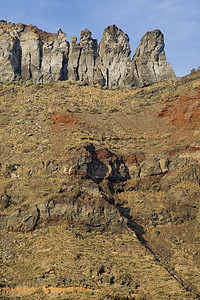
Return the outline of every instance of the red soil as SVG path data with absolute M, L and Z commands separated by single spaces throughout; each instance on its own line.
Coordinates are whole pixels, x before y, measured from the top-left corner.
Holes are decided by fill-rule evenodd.
M 71 125 L 72 124 L 76 122 L 76 120 L 69 114 L 68 114 L 61 112 L 52 112 L 54 113 L 50 113 L 50 118 L 53 123 L 54 121 L 54 126 L 61 124 Z
M 188 92 L 179 96 L 176 96 L 165 101 L 166 104 L 159 114 L 158 117 L 169 117 L 169 124 L 178 126 L 189 125 L 194 125 L 200 122 L 200 85 L 198 88 L 197 95 L 193 96 Z

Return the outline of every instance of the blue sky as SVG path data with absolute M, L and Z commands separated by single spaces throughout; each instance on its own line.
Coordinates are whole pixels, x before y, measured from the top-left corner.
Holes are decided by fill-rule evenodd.
M 72 36 L 80 37 L 80 32 L 86 28 L 92 31 L 92 36 L 100 41 L 104 28 L 110 25 L 115 24 L 129 35 L 132 53 L 132 57 L 143 35 L 148 31 L 159 29 L 163 32 L 165 39 L 167 61 L 171 64 L 177 76 L 182 76 L 190 73 L 191 69 L 196 68 L 200 66 L 200 39 L 199 35 L 200 29 L 200 0 L 97 0 L 53 0 L 0 0 L 0 18 L 11 22 L 37 25 L 41 29 L 51 32 L 56 32 L 60 27 L 67 33 L 67 41 Z

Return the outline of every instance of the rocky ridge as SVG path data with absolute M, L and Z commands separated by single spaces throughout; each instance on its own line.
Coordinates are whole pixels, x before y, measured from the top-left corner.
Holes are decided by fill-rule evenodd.
M 76 37 L 72 37 L 69 44 L 66 39 L 66 35 L 61 29 L 55 34 L 45 32 L 32 25 L 16 24 L 7 23 L 6 21 L 0 21 L 0 81 L 5 82 L 22 79 L 24 81 L 32 80 L 34 83 L 64 80 L 78 81 L 102 86 L 115 87 L 119 86 L 130 87 L 135 87 L 148 85 L 161 80 L 175 78 L 175 75 L 170 65 L 166 61 L 164 49 L 164 38 L 162 33 L 158 30 L 146 33 L 137 49 L 133 59 L 129 58 L 131 53 L 128 35 L 115 25 L 109 26 L 104 30 L 99 46 L 97 40 L 93 39 L 91 32 L 87 29 L 81 32 L 80 42 L 78 43 Z

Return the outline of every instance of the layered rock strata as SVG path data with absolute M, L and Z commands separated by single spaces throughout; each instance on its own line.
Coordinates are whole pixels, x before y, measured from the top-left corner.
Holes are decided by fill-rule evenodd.
M 200 170 L 199 166 L 200 156 L 200 151 L 184 153 L 173 157 L 159 157 L 147 160 L 143 152 L 127 156 L 117 155 L 106 149 L 99 149 L 97 152 L 92 144 L 88 144 L 87 146 L 79 149 L 75 149 L 71 153 L 71 158 L 62 165 L 57 164 L 53 161 L 42 162 L 43 169 L 40 165 L 35 165 L 29 170 L 27 175 L 32 179 L 42 175 L 50 175 L 54 174 L 64 176 L 68 183 L 63 182 L 55 194 L 48 199 L 27 208 L 22 206 L 14 211 L 11 215 L 0 215 L 1 226 L 16 231 L 33 231 L 36 227 L 55 222 L 60 222 L 80 224 L 93 227 L 106 226 L 110 225 L 115 226 L 123 225 L 127 224 L 129 217 L 120 212 L 120 207 L 117 199 L 114 194 L 114 189 L 117 195 L 123 192 L 140 191 L 146 191 L 151 190 L 155 192 L 161 191 L 171 197 L 169 189 L 173 190 L 173 187 L 181 183 L 188 182 L 193 182 L 198 184 L 200 177 Z M 17 204 L 15 190 L 11 191 L 9 195 L 5 189 L 4 193 L 0 195 L 0 211 Z M 23 176 L 20 172 L 20 165 L 7 165 L 2 163 L 0 175 L 16 179 Z M 178 224 L 183 222 L 184 212 L 179 213 L 175 211 L 166 212 L 165 222 L 172 222 Z M 173 195 L 174 201 L 179 198 L 179 195 Z M 151 220 L 151 212 L 145 217 Z M 152 222 L 159 224 L 158 218 Z M 180 203 L 180 205 L 185 205 L 185 203 Z M 163 214 L 162 210 L 159 214 Z
M 128 87 L 140 87 L 151 84 L 160 80 L 174 78 L 175 76 L 171 66 L 167 63 L 164 50 L 164 35 L 158 30 L 146 33 L 137 49 L 133 59 L 129 58 L 131 53 L 128 35 L 115 25 L 109 26 L 104 30 L 102 38 L 99 45 L 96 39 L 92 39 L 92 33 L 87 29 L 81 32 L 79 44 L 76 37 L 72 37 L 69 44 L 66 39 L 66 35 L 61 29 L 55 34 L 48 33 L 38 29 L 36 26 L 20 24 L 12 24 L 5 21 L 0 21 L 0 82 L 6 82 L 19 79 L 26 81 L 32 79 L 33 83 L 44 82 L 49 82 L 63 80 L 79 81 L 111 87 L 123 86 Z

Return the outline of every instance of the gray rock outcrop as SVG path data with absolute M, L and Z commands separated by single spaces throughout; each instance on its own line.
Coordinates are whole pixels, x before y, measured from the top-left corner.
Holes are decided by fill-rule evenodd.
M 72 81 L 76 81 L 79 80 L 78 72 L 79 62 L 80 58 L 81 48 L 77 41 L 77 39 L 76 37 L 72 37 L 70 40 L 69 60 L 68 63 L 68 79 Z
M 154 30 L 156 31 L 147 32 L 141 40 L 140 44 L 136 50 L 136 52 L 133 58 L 133 63 L 134 69 L 133 73 L 135 76 L 137 82 L 135 83 L 139 86 L 145 86 L 164 79 L 169 79 L 174 77 L 175 75 L 173 71 L 171 66 L 166 62 L 166 58 L 164 48 L 164 37 L 160 30 Z
M 7 22 L 3 21 L 1 21 L 0 26 L 0 81 L 3 82 L 14 80 L 15 80 L 20 73 L 21 65 L 21 51 L 19 43 L 19 39 L 13 34 L 12 33 L 8 34 L 6 29 L 7 25 Z
M 85 29 L 85 30 L 81 32 L 80 44 L 81 50 L 81 54 L 79 64 L 79 80 L 82 81 L 87 81 L 89 82 L 93 81 L 94 77 L 94 68 L 96 59 L 98 56 L 98 45 L 97 40 L 93 39 L 92 40 L 91 33 L 89 30 Z
M 158 30 L 146 33 L 137 49 L 133 59 L 129 58 L 131 53 L 128 35 L 115 25 L 109 26 L 104 30 L 99 46 L 96 40 L 92 38 L 91 33 L 87 28 L 81 33 L 79 44 L 76 37 L 72 37 L 69 44 L 66 40 L 66 35 L 61 29 L 56 33 L 48 33 L 37 28 L 36 26 L 20 24 L 12 24 L 5 21 L 0 21 L 0 81 L 5 82 L 20 79 L 26 82 L 31 79 L 33 83 L 58 81 L 61 80 L 82 81 L 94 84 L 106 85 L 109 87 L 123 86 L 128 87 L 140 87 L 151 84 L 158 81 L 176 77 L 170 65 L 166 61 L 164 49 L 164 38 L 162 33 Z
M 120 29 L 116 25 L 112 25 L 107 27 L 104 31 L 103 36 L 100 43 L 99 50 L 99 58 L 97 64 L 103 75 L 106 86 L 113 87 L 124 85 L 123 84 L 124 77 L 127 69 L 127 65 L 130 60 L 130 54 L 131 52 L 129 42 L 129 38 L 127 34 L 126 34 Z
M 110 204 L 105 200 L 103 195 L 99 192 L 98 198 L 96 194 L 91 196 L 86 192 L 81 192 L 79 189 L 74 197 L 68 192 L 63 193 L 61 196 L 54 197 L 57 199 L 51 199 L 42 202 L 37 205 L 32 206 L 25 210 L 18 209 L 12 214 L 8 216 L 2 216 L 2 226 L 4 222 L 4 224 L 9 230 L 18 231 L 24 231 L 26 232 L 34 230 L 38 225 L 42 225 L 53 222 L 60 221 L 68 223 L 81 223 L 79 224 L 95 227 L 113 225 L 117 226 L 126 224 L 127 220 L 121 216 L 117 208 Z M 78 197 L 81 193 L 85 195 L 84 201 L 78 199 Z
M 66 34 L 60 30 L 55 34 L 48 33 L 38 29 L 37 27 L 31 25 L 17 24 L 12 24 L 1 20 L 0 25 L 0 81 L 5 82 L 21 78 L 25 81 L 32 79 L 33 83 L 42 82 L 46 82 L 62 80 L 67 80 L 67 70 L 69 46 L 66 40 Z

